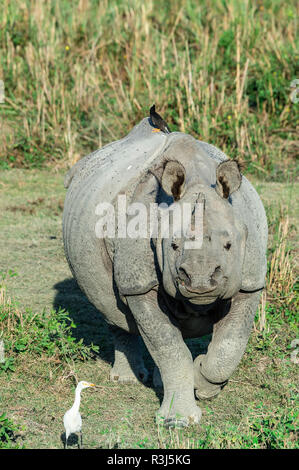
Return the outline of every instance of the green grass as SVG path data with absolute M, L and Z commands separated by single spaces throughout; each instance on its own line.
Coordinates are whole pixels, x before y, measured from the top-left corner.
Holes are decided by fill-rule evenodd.
M 6 353 L 10 357 L 2 364 L 0 364 L 0 370 L 8 371 L 9 370 L 14 371 L 14 355 L 28 354 L 34 356 L 43 356 L 50 357 L 57 362 L 66 362 L 74 360 L 85 360 L 94 352 L 98 351 L 98 347 L 93 345 L 86 347 L 83 343 L 83 339 L 77 341 L 72 334 L 72 329 L 76 328 L 75 324 L 64 310 L 58 309 L 58 311 L 52 310 L 49 312 L 34 313 L 28 309 L 24 313 L 4 299 L 0 318 L 2 333 L 2 337 L 4 341 Z
M 5 103 L 0 105 L 0 167 L 5 168 L 17 167 L 38 168 L 45 166 L 68 167 L 82 156 L 111 141 L 123 137 L 136 123 L 149 114 L 149 107 L 155 102 L 173 131 L 179 130 L 216 145 L 232 157 L 237 156 L 246 162 L 249 171 L 269 180 L 294 180 L 296 173 L 295 155 L 299 152 L 295 126 L 298 121 L 298 104 L 292 102 L 290 84 L 293 79 L 298 78 L 298 48 L 296 42 L 296 32 L 298 25 L 298 4 L 294 1 L 270 0 L 251 2 L 212 0 L 206 1 L 184 0 L 160 1 L 120 0 L 77 0 L 71 3 L 66 1 L 17 0 L 13 2 L 2 2 L 0 9 L 0 77 L 5 83 Z
M 1 276 L 0 335 L 5 341 L 5 362 L 0 364 L 0 417 L 5 413 L 3 435 L 0 439 L 0 447 L 49 448 L 63 448 L 63 415 L 73 402 L 75 385 L 80 379 L 95 382 L 97 389 L 82 391 L 81 413 L 83 417 L 83 435 L 85 448 L 163 448 L 297 448 L 298 408 L 297 365 L 291 361 L 292 341 L 298 337 L 298 296 L 295 291 L 295 282 L 298 235 L 295 221 L 298 208 L 298 185 L 254 181 L 255 185 L 260 193 L 268 214 L 270 231 L 269 244 L 269 276 L 272 258 L 284 261 L 283 266 L 278 261 L 273 272 L 274 282 L 267 285 L 266 295 L 256 315 L 255 324 L 243 359 L 228 384 L 214 401 L 199 401 L 203 414 L 200 425 L 181 430 L 168 430 L 154 423 L 154 416 L 159 407 L 161 395 L 155 391 L 150 380 L 147 385 L 121 385 L 110 382 L 108 378 L 113 358 L 112 342 L 106 325 L 72 279 L 63 251 L 61 228 L 61 214 L 63 195 L 63 176 L 61 172 L 14 169 L 0 172 L 0 248 L 2 255 Z M 207 347 L 209 338 L 187 340 L 194 357 Z M 282 236 L 278 227 L 288 227 L 284 253 L 276 251 Z M 284 269 L 285 283 L 282 290 L 277 290 L 281 273 L 280 269 Z M 154 363 L 144 350 L 146 363 L 151 373 Z M 285 270 L 289 259 L 291 270 Z
M 77 0 L 71 3 L 65 0 L 5 0 L 0 7 L 0 78 L 5 84 L 5 102 L 0 104 L 0 338 L 5 344 L 5 358 L 0 364 L 0 448 L 62 448 L 63 414 L 72 404 L 76 382 L 83 379 L 97 383 L 96 389 L 83 392 L 81 408 L 85 448 L 163 448 L 298 448 L 298 415 L 297 365 L 291 359 L 292 341 L 298 337 L 297 315 L 298 309 L 298 194 L 296 156 L 298 152 L 297 126 L 299 105 L 291 99 L 290 82 L 298 76 L 298 6 L 296 1 L 269 0 L 250 2 L 214 0 L 175 0 L 160 2 L 156 0 Z M 127 134 L 132 127 L 147 115 L 154 102 L 173 132 L 182 131 L 215 145 L 232 157 L 237 157 L 246 163 L 246 175 L 252 178 L 266 208 L 269 230 L 267 287 L 256 315 L 254 328 L 241 363 L 220 395 L 211 402 L 199 402 L 203 414 L 200 426 L 169 430 L 153 423 L 161 398 L 150 382 L 146 385 L 120 385 L 107 380 L 114 353 L 107 326 L 72 278 L 64 256 L 61 232 L 61 219 L 64 199 L 63 178 L 66 169 L 84 155 Z M 206 348 L 208 338 L 187 340 L 194 357 Z M 151 373 L 154 364 L 145 349 L 145 361 Z
M 17 428 L 12 421 L 8 418 L 7 417 L 5 413 L 0 414 L 0 449 L 19 448 L 23 446 L 19 446 L 16 442 L 17 436 Z

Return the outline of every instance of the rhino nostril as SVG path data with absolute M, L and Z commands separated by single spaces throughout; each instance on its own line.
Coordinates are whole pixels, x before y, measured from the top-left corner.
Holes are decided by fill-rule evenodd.
M 191 282 L 191 280 L 187 272 L 184 268 L 180 267 L 178 271 L 179 271 L 179 277 L 182 282 L 187 285 L 189 285 Z
M 220 278 L 221 280 L 222 275 L 222 271 L 220 266 L 217 266 L 214 271 L 214 272 L 211 277 L 211 281 L 212 285 L 218 284 L 217 283 L 217 282 Z

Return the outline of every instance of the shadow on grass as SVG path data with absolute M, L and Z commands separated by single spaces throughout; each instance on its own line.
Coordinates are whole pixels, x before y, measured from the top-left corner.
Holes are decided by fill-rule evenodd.
M 108 326 L 102 315 L 89 301 L 78 285 L 74 278 L 69 278 L 54 285 L 57 292 L 53 304 L 54 309 L 58 311 L 60 308 L 66 310 L 76 326 L 72 333 L 77 340 L 83 339 L 84 344 L 89 345 L 93 344 L 99 346 L 99 355 L 102 360 L 112 364 L 114 360 L 114 351 L 112 339 Z
M 74 278 L 69 278 L 54 285 L 54 287 L 57 291 L 53 305 L 55 310 L 64 309 L 69 313 L 69 317 L 74 321 L 76 327 L 73 331 L 73 336 L 78 340 L 83 339 L 84 344 L 88 345 L 93 344 L 99 346 L 99 358 L 112 365 L 114 361 L 114 346 L 109 328 L 103 316 L 89 301 L 86 296 L 81 290 Z M 208 345 L 210 341 L 210 335 L 206 337 L 185 340 L 194 358 L 201 354 L 206 353 Z M 145 365 L 149 372 L 149 379 L 145 386 L 154 389 L 157 396 L 161 403 L 163 398 L 163 390 L 154 387 L 152 383 L 152 379 L 154 363 L 143 342 L 143 353 Z
M 73 433 L 70 434 L 67 441 L 67 447 L 66 444 L 66 433 L 64 432 L 60 434 L 60 439 L 63 445 L 64 449 L 67 449 L 72 448 L 75 446 L 78 448 L 80 448 L 80 444 L 79 437 L 77 434 Z M 82 443 L 81 446 L 82 448 Z

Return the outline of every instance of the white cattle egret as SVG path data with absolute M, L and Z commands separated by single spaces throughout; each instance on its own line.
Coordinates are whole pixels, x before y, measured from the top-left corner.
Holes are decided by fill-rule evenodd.
M 86 388 L 95 386 L 95 384 L 84 381 L 80 381 L 77 386 L 75 392 L 75 400 L 72 407 L 65 413 L 63 420 L 64 425 L 66 433 L 65 448 L 67 448 L 67 441 L 70 434 L 73 433 L 80 432 L 81 445 L 82 447 L 82 431 L 81 433 L 82 421 L 81 416 L 79 411 L 81 396 L 81 391 Z M 80 448 L 79 439 L 78 441 L 79 448 Z

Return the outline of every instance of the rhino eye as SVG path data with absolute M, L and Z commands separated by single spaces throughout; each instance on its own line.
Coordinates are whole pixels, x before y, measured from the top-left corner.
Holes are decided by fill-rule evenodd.
M 229 242 L 228 241 L 224 247 L 227 251 L 230 250 L 231 247 L 231 243 Z
M 178 249 L 178 245 L 174 242 L 173 243 L 172 241 L 171 246 L 175 251 Z

